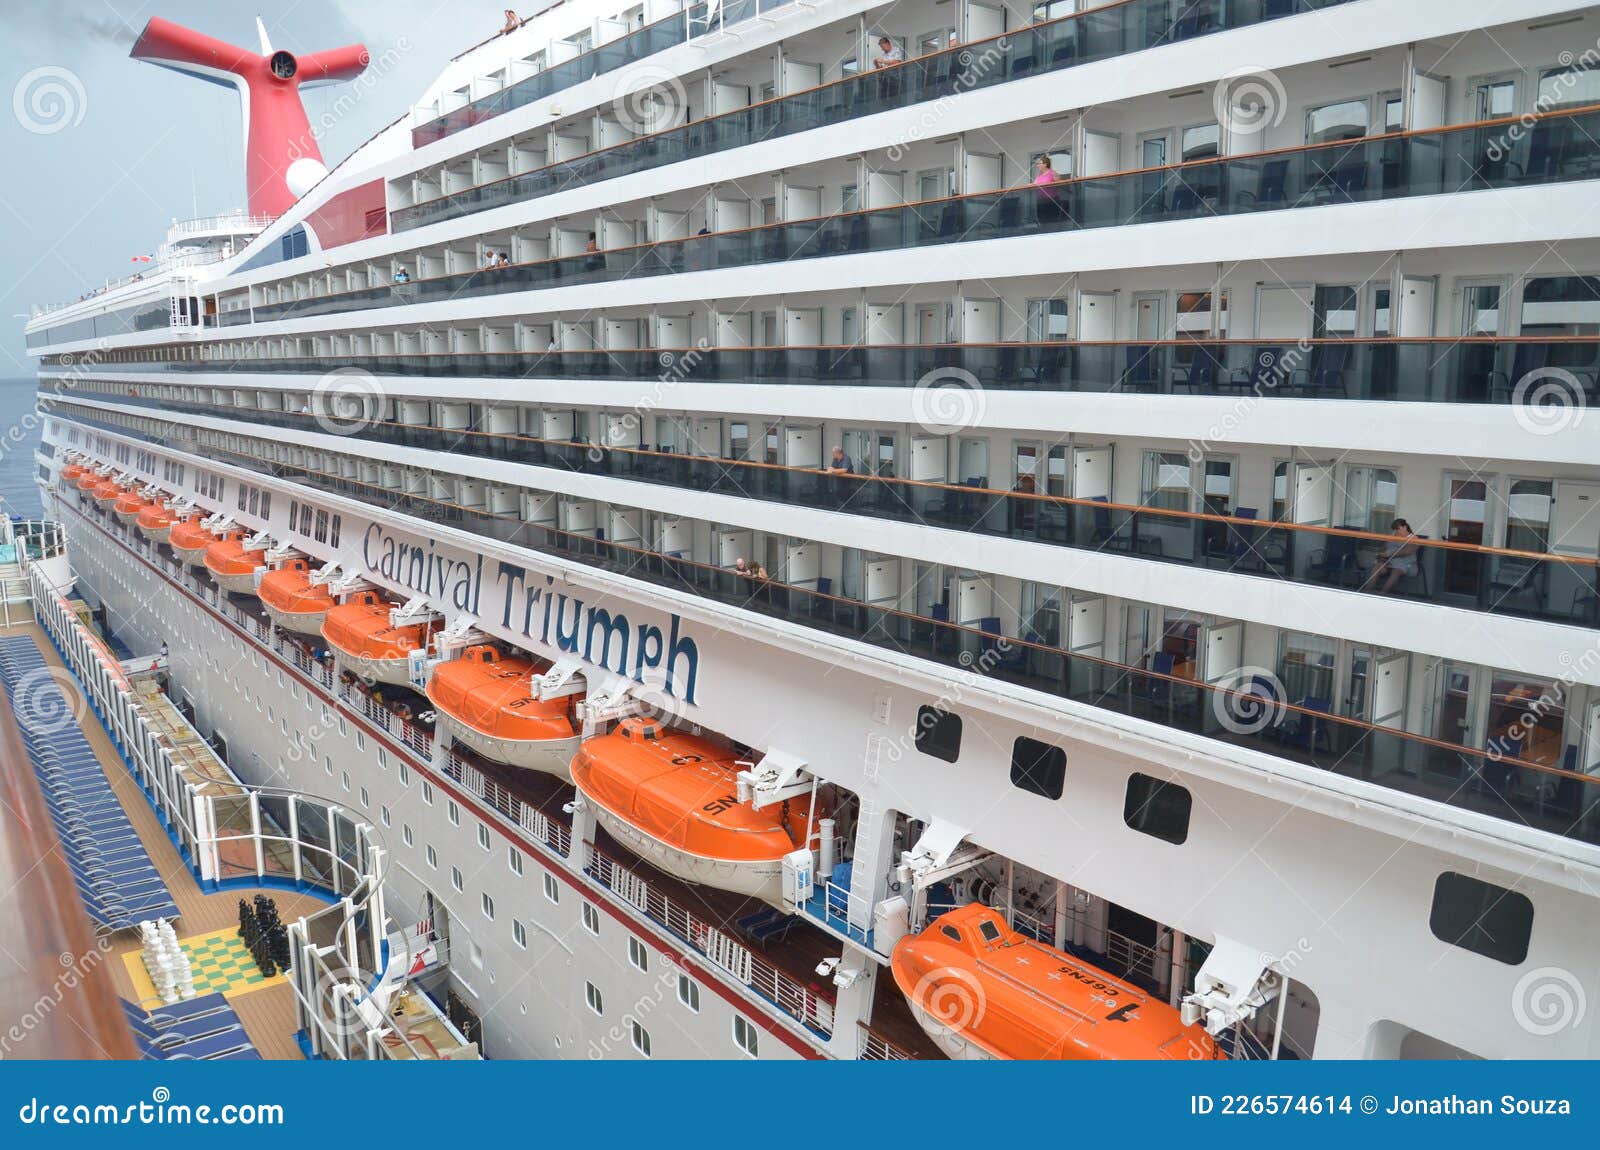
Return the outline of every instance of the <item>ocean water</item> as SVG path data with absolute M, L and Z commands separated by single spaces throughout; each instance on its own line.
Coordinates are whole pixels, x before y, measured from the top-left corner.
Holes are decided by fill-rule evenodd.
M 0 510 L 7 514 L 34 517 L 42 516 L 42 507 L 36 482 L 37 464 L 35 453 L 41 438 L 41 424 L 34 410 L 36 385 L 33 379 L 0 379 Z

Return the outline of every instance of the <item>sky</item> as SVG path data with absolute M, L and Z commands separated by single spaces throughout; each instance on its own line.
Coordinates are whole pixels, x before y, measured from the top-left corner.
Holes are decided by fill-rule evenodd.
M 128 50 L 150 17 L 158 15 L 235 44 L 256 45 L 255 16 L 262 16 L 273 46 L 300 53 L 360 42 L 388 65 L 320 141 L 329 168 L 380 128 L 407 111 L 452 57 L 499 31 L 508 0 L 66 0 L 0 0 L 0 99 L 10 98 L 0 109 L 0 267 L 0 378 L 33 376 L 21 331 L 30 305 L 75 300 L 85 289 L 138 269 L 132 257 L 156 250 L 172 220 L 242 208 L 245 197 L 239 101 L 233 91 L 128 58 Z M 339 86 L 309 90 L 303 95 L 311 123 L 339 97 Z M 536 9 L 524 0 L 517 9 L 526 17 Z

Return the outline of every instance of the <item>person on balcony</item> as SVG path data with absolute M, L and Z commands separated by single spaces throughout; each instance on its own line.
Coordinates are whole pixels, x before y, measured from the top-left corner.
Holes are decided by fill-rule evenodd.
M 1367 590 L 1373 586 L 1381 576 L 1387 576 L 1382 585 L 1376 589 L 1382 594 L 1388 594 L 1402 577 L 1415 576 L 1418 572 L 1420 546 L 1415 542 L 1416 534 L 1405 519 L 1397 518 L 1392 521 L 1391 533 L 1395 540 L 1385 545 L 1382 559 L 1376 564 L 1360 589 Z

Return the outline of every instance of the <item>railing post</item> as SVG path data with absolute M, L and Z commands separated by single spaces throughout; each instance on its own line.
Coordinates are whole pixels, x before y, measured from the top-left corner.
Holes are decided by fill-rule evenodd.
M 256 873 L 258 878 L 263 877 L 265 872 L 264 861 L 264 848 L 262 837 L 260 802 L 260 797 L 258 792 L 251 790 L 249 794 L 249 805 L 251 820 L 252 839 L 254 850 Z

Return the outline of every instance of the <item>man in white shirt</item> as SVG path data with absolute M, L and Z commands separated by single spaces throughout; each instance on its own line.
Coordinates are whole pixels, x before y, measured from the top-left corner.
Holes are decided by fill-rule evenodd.
M 879 54 L 874 61 L 874 67 L 880 69 L 896 66 L 903 63 L 905 58 L 902 50 L 889 36 L 880 36 L 878 42 Z

